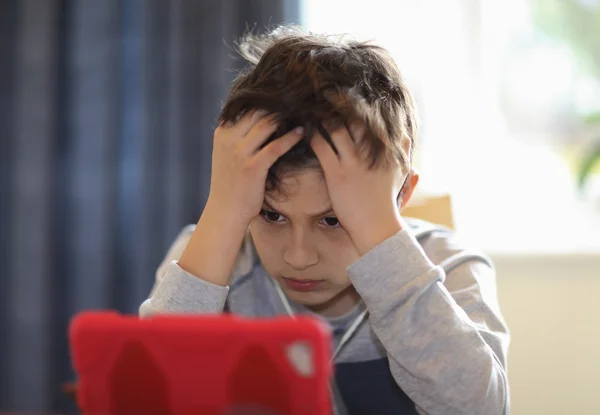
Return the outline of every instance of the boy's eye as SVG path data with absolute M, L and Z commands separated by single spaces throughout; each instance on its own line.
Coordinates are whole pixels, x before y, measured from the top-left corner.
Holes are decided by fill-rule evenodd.
M 260 214 L 265 219 L 270 222 L 282 222 L 285 218 L 281 215 L 275 212 L 268 211 L 263 209 Z
M 334 228 L 340 227 L 341 225 L 339 221 L 336 217 L 327 217 L 321 220 L 328 226 Z

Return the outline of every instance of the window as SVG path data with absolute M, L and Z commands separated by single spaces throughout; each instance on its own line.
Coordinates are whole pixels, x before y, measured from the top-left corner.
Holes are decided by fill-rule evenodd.
M 347 33 L 360 40 L 372 40 L 390 50 L 404 74 L 419 105 L 422 123 L 422 132 L 416 164 L 422 176 L 421 191 L 427 193 L 449 192 L 453 196 L 457 226 L 468 239 L 474 239 L 490 252 L 535 253 L 599 252 L 600 245 L 600 204 L 595 205 L 592 198 L 581 198 L 576 188 L 573 160 L 587 140 L 578 118 L 587 110 L 600 107 L 600 86 L 596 80 L 583 74 L 569 49 L 546 36 L 535 26 L 529 4 L 520 0 L 498 2 L 455 0 L 441 2 L 432 0 L 405 0 L 401 2 L 332 0 L 328 1 L 303 0 L 303 25 L 312 31 L 336 34 Z

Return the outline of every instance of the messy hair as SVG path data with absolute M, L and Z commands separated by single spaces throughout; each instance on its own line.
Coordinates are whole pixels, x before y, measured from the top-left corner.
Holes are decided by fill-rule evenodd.
M 282 175 L 287 172 L 317 166 L 318 162 L 309 144 L 316 130 L 331 144 L 331 140 L 323 123 L 341 123 L 347 126 L 356 121 L 362 121 L 366 127 L 364 139 L 358 143 L 360 150 L 365 152 L 371 168 L 390 161 L 397 161 L 405 172 L 410 168 L 417 132 L 417 121 L 413 99 L 398 68 L 386 50 L 368 42 L 348 40 L 344 37 L 314 34 L 296 26 L 280 26 L 267 33 L 259 35 L 248 33 L 237 43 L 237 49 L 247 64 L 234 81 L 219 117 L 220 122 L 235 121 L 251 110 L 262 109 L 276 116 L 279 126 L 276 132 L 266 141 L 265 145 L 297 126 L 304 126 L 304 138 L 270 167 L 265 190 L 278 190 Z

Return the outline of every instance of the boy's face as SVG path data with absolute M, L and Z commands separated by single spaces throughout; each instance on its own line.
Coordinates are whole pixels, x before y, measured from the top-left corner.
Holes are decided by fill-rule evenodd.
M 359 297 L 351 285 L 345 269 L 358 259 L 359 255 L 348 234 L 340 225 L 332 211 L 325 180 L 319 167 L 289 174 L 281 179 L 282 194 L 276 192 L 266 193 L 262 212 L 250 223 L 250 231 L 260 259 L 267 272 L 278 281 L 288 298 L 324 315 L 331 316 L 340 315 L 350 310 L 358 301 Z

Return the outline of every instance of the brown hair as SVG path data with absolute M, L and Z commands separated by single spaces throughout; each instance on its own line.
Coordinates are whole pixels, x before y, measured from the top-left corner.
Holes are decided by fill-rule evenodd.
M 372 169 L 380 163 L 395 159 L 405 171 L 410 168 L 417 132 L 417 120 L 413 100 L 397 66 L 386 50 L 370 43 L 347 40 L 339 36 L 315 35 L 295 26 L 281 26 L 263 35 L 246 34 L 237 45 L 240 55 L 249 63 L 234 81 L 219 118 L 219 122 L 234 121 L 250 110 L 263 109 L 276 115 L 281 125 L 265 144 L 299 125 L 305 127 L 305 137 L 271 167 L 266 184 L 267 191 L 279 188 L 280 175 L 284 172 L 319 165 L 308 142 L 316 129 L 331 143 L 323 122 L 341 122 L 347 126 L 356 119 L 364 122 L 366 129 L 365 139 L 360 144 L 361 150 L 365 150 Z

